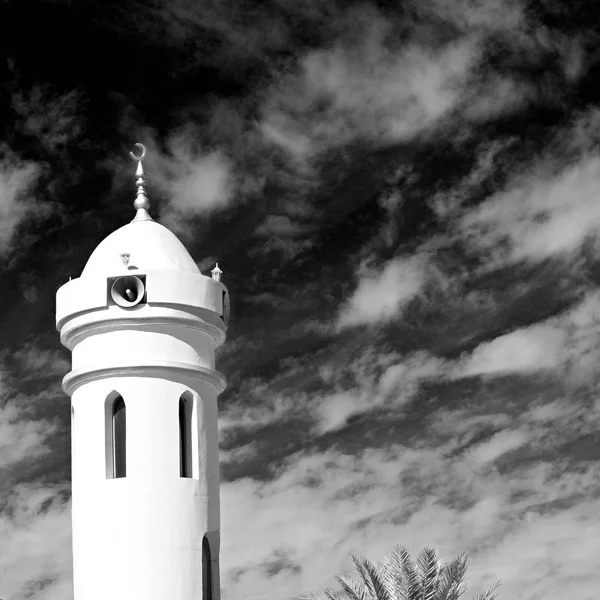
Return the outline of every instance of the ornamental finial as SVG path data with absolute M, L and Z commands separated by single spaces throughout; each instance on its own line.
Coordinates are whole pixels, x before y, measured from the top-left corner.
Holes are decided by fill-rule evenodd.
M 212 279 L 218 282 L 221 278 L 223 272 L 219 267 L 217 262 L 215 268 L 211 271 Z
M 134 202 L 134 207 L 137 211 L 133 221 L 152 220 L 152 217 L 148 214 L 149 205 L 149 201 L 146 195 L 145 186 L 145 179 L 143 165 L 143 161 L 146 156 L 146 149 L 144 145 L 140 143 L 134 144 L 141 150 L 141 154 L 137 156 L 132 152 L 129 153 L 131 158 L 138 163 L 135 175 L 136 175 L 137 195 L 136 199 Z

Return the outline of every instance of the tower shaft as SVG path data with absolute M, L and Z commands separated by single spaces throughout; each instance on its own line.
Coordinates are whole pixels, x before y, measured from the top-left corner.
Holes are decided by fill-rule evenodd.
M 228 305 L 226 288 L 218 281 L 193 272 L 141 269 L 135 252 L 127 252 L 136 266 L 121 265 L 122 273 L 84 274 L 61 287 L 57 294 L 57 324 L 63 344 L 72 351 L 72 370 L 64 378 L 63 387 L 72 399 L 72 483 L 74 600 L 220 600 L 219 565 L 220 528 L 217 396 L 225 387 L 225 379 L 215 369 L 215 348 L 224 341 Z M 151 221 L 137 221 L 128 227 L 163 227 Z

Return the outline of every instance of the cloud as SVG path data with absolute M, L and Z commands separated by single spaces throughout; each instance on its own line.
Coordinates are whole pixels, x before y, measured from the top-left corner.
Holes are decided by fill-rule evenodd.
M 525 432 L 517 430 L 504 430 L 494 435 L 488 440 L 470 449 L 466 454 L 467 460 L 473 462 L 476 466 L 481 467 L 489 464 L 496 460 L 503 455 L 513 450 L 516 450 L 529 442 L 529 437 Z
M 57 424 L 46 420 L 31 421 L 19 407 L 12 403 L 7 402 L 0 409 L 0 470 L 10 467 L 23 461 L 30 461 L 45 455 L 50 451 L 45 442 L 58 430 Z
M 0 145 L 0 254 L 4 253 L 10 248 L 14 232 L 23 219 L 34 212 L 43 211 L 43 205 L 36 204 L 28 194 L 36 182 L 41 173 L 40 167 L 33 162 L 20 160 L 12 151 L 5 146 Z
M 335 430 L 346 424 L 349 417 L 366 411 L 376 403 L 371 396 L 367 394 L 359 394 L 348 391 L 346 392 L 339 392 L 328 395 L 319 401 L 316 407 L 316 414 L 318 421 L 318 430 L 321 434 Z
M 232 197 L 233 183 L 230 161 L 219 151 L 204 153 L 198 148 L 198 141 L 193 138 L 193 134 L 189 131 L 173 135 L 168 142 L 169 154 L 163 154 L 157 157 L 158 167 L 154 181 L 167 194 L 168 203 L 163 209 L 161 216 L 166 226 L 181 231 L 186 231 L 186 220 L 194 216 L 206 214 L 228 205 Z
M 517 330 L 479 345 L 462 363 L 456 371 L 462 376 L 485 375 L 497 375 L 505 373 L 529 372 L 554 369 L 562 364 L 561 356 L 565 338 L 564 332 L 560 329 L 549 325 L 540 324 L 527 328 Z
M 583 294 L 580 301 L 554 317 L 500 336 L 480 344 L 472 352 L 463 354 L 457 362 L 447 364 L 445 372 L 449 379 L 481 375 L 489 377 L 516 374 L 524 376 L 536 374 L 560 378 L 561 385 L 573 393 L 578 389 L 595 389 L 600 383 L 597 366 L 600 359 L 600 294 L 593 289 Z
M 395 25 L 371 7 L 350 10 L 345 17 L 345 34 L 335 41 L 330 49 L 310 50 L 301 60 L 297 71 L 285 75 L 269 92 L 264 106 L 263 126 L 274 141 L 297 156 L 304 157 L 308 151 L 320 152 L 332 146 L 342 145 L 357 138 L 390 142 L 407 140 L 428 129 L 455 107 L 478 55 L 477 41 L 468 37 L 457 40 L 437 49 L 410 42 L 399 48 L 395 42 Z
M 420 293 L 425 283 L 425 275 L 423 263 L 420 258 L 398 258 L 390 260 L 378 273 L 367 273 L 365 267 L 361 268 L 362 275 L 354 292 L 341 311 L 337 319 L 337 328 L 342 329 L 359 325 L 369 325 L 390 321 L 397 317 L 401 308 L 407 304 Z
M 263 222 L 256 230 L 255 234 L 267 240 L 260 246 L 260 253 L 264 254 L 271 251 L 279 251 L 283 255 L 284 259 L 291 259 L 304 250 L 310 249 L 313 245 L 313 241 L 307 237 L 312 228 L 292 220 L 287 215 L 268 215 Z
M 362 359 L 354 362 L 349 368 L 356 376 L 356 386 L 348 390 L 337 390 L 332 393 L 316 397 L 309 401 L 309 411 L 317 419 L 313 430 L 320 434 L 337 430 L 346 425 L 350 417 L 367 413 L 378 408 L 401 410 L 410 405 L 424 381 L 440 380 L 447 367 L 443 361 L 424 352 L 416 352 L 402 358 L 392 354 L 386 355 L 381 353 L 374 360 L 367 351 Z M 340 372 L 336 369 L 334 377 L 342 379 Z
M 338 19 L 337 35 L 326 48 L 309 49 L 298 63 L 297 68 L 283 73 L 266 95 L 261 126 L 266 135 L 297 161 L 304 162 L 332 147 L 338 147 L 359 140 L 386 144 L 404 142 L 420 136 L 433 134 L 446 124 L 460 125 L 461 135 L 469 134 L 467 124 L 473 125 L 521 110 L 540 98 L 561 97 L 565 81 L 554 75 L 546 81 L 532 84 L 513 69 L 515 56 L 534 65 L 542 61 L 557 65 L 566 80 L 573 81 L 585 71 L 583 39 L 570 37 L 548 28 L 534 19 L 521 1 L 465 0 L 431 0 L 412 4 L 399 18 L 383 14 L 371 5 L 354 6 Z M 440 35 L 439 22 L 450 24 L 453 35 Z M 502 48 L 502 56 L 489 60 L 494 48 Z
M 494 469 L 473 474 L 473 454 L 448 458 L 440 451 L 392 445 L 381 451 L 366 450 L 355 457 L 332 451 L 321 453 L 292 456 L 275 480 L 263 484 L 245 478 L 222 486 L 222 578 L 224 599 L 288 597 L 334 584 L 333 575 L 350 569 L 349 553 L 364 554 L 377 561 L 397 542 L 407 546 L 414 556 L 425 545 L 434 545 L 447 560 L 466 549 L 473 558 L 468 572 L 472 595 L 500 577 L 506 593 L 533 589 L 526 584 L 547 586 L 552 600 L 564 597 L 564 584 L 583 598 L 595 589 L 592 578 L 565 580 L 577 568 L 577 559 L 567 559 L 560 570 L 548 570 L 547 558 L 557 544 L 561 546 L 561 556 L 573 550 L 584 562 L 588 574 L 599 568 L 595 528 L 586 529 L 593 518 L 592 502 L 578 496 L 598 491 L 600 469 L 592 464 L 586 472 L 549 475 L 552 463 L 533 463 L 502 475 Z M 501 455 L 502 451 L 522 446 L 523 437 L 509 432 L 483 444 L 477 458 L 487 462 Z M 282 552 L 297 567 L 269 574 L 260 568 Z M 516 546 L 521 556 L 538 560 L 513 561 Z M 559 501 L 573 508 L 551 508 Z
M 482 78 L 479 85 L 473 85 L 464 95 L 462 99 L 462 109 L 461 114 L 468 120 L 476 124 L 480 122 L 500 117 L 506 114 L 515 113 L 525 108 L 527 104 L 536 100 L 539 91 L 529 82 L 517 81 L 509 77 L 491 73 Z
M 576 164 L 562 169 L 558 168 L 555 161 L 547 160 L 512 181 L 507 190 L 497 193 L 463 216 L 460 225 L 462 234 L 471 246 L 481 252 L 489 252 L 492 266 L 502 262 L 539 261 L 552 257 L 569 256 L 573 251 L 578 250 L 589 235 L 595 234 L 600 226 L 600 208 L 596 200 L 600 191 L 600 158 L 593 156 L 585 158 Z
M 35 85 L 25 92 L 20 90 L 13 95 L 12 102 L 13 109 L 18 117 L 17 125 L 25 135 L 34 137 L 46 152 L 53 154 L 64 154 L 68 148 L 68 144 L 77 142 L 83 131 L 83 122 L 80 112 L 82 101 L 79 93 L 74 90 L 65 94 L 57 94 L 48 86 Z
M 261 383 L 251 384 L 246 382 L 240 395 L 245 394 L 247 398 L 250 393 L 253 397 L 263 397 L 264 401 L 254 406 L 250 405 L 236 405 L 229 409 L 224 415 L 219 417 L 219 434 L 222 440 L 228 434 L 228 430 L 236 428 L 252 429 L 282 421 L 303 408 L 301 399 L 293 395 L 279 395 L 268 392 L 267 386 Z
M 303 165 L 312 154 L 313 150 L 313 145 L 309 136 L 304 132 L 291 130 L 289 120 L 281 113 L 274 113 L 266 116 L 264 121 L 260 122 L 260 128 L 265 139 L 284 151 L 296 161 L 298 165 Z
M 419 4 L 416 8 L 426 14 L 431 14 L 455 25 L 466 31 L 481 30 L 499 32 L 514 32 L 522 30 L 525 23 L 524 14 L 524 4 L 522 0 L 428 0 Z
M 42 377 L 47 377 L 67 374 L 70 369 L 70 362 L 60 352 L 45 350 L 40 348 L 30 341 L 13 353 L 12 357 L 17 363 L 21 370 L 21 378 Z
M 0 355 L 4 367 L 0 371 L 0 470 L 9 473 L 11 469 L 18 469 L 19 465 L 45 457 L 50 451 L 49 444 L 60 428 L 59 419 L 35 418 L 36 408 L 43 402 L 46 411 L 54 391 L 47 378 L 64 374 L 69 368 L 69 364 L 57 353 L 40 349 L 30 341 L 10 355 L 12 366 L 10 373 L 6 367 L 7 355 Z M 46 384 L 40 393 L 26 396 L 12 388 L 35 379 L 40 380 L 46 379 Z
M 67 599 L 72 597 L 72 581 L 71 518 L 70 503 L 67 485 L 44 486 L 29 484 L 16 486 L 4 499 L 4 509 L 0 516 L 0 536 L 2 540 L 2 552 L 0 552 L 0 596 L 6 600 L 24 600 L 29 597 L 38 600 L 46 600 Z
M 261 428 L 278 424 L 282 426 L 292 418 L 312 419 L 312 433 L 320 435 L 342 429 L 351 417 L 367 414 L 376 409 L 402 410 L 410 405 L 424 381 L 440 380 L 449 367 L 445 362 L 425 352 L 415 352 L 405 356 L 379 351 L 367 346 L 363 351 L 349 358 L 340 359 L 337 355 L 320 361 L 316 379 L 312 360 L 303 366 L 296 364 L 291 365 L 277 376 L 266 381 L 259 379 L 247 379 L 235 395 L 243 401 L 230 403 L 230 407 L 220 416 L 219 430 L 222 441 L 227 441 L 236 430 L 253 430 L 258 432 Z M 306 390 L 302 384 L 308 380 L 312 389 L 317 378 L 322 391 Z M 255 449 L 247 446 L 241 453 L 253 453 Z M 307 367 L 312 372 L 307 379 Z M 288 382 L 283 389 L 282 382 Z
M 598 374 L 598 365 L 600 361 L 600 293 L 593 289 L 584 295 L 580 302 L 560 316 L 558 322 L 565 332 L 565 341 L 562 351 L 562 358 L 564 366 L 565 382 L 577 386 L 591 386 L 592 390 L 600 381 Z
M 552 514 L 541 514 L 534 508 L 523 517 L 521 524 L 509 533 L 494 547 L 480 554 L 473 570 L 477 576 L 489 579 L 496 578 L 502 579 L 501 597 L 521 597 L 526 589 L 527 598 L 543 598 L 547 600 L 558 600 L 564 597 L 565 590 L 580 597 L 593 597 L 597 580 L 595 574 L 598 570 L 597 556 L 600 551 L 600 531 L 594 513 L 595 500 L 583 498 L 580 503 L 571 508 Z M 518 548 L 519 560 L 515 560 L 515 548 Z
M 171 133 L 162 145 L 158 143 L 156 132 L 147 127 L 138 127 L 138 138 L 142 140 L 147 149 L 147 157 L 144 162 L 147 184 L 146 188 L 150 201 L 150 214 L 157 218 L 157 208 L 153 201 L 153 194 L 158 192 L 166 198 L 166 203 L 161 206 L 160 220 L 166 227 L 183 236 L 193 236 L 190 221 L 195 217 L 204 216 L 228 206 L 232 200 L 236 182 L 232 170 L 232 163 L 220 149 L 206 149 L 203 145 L 203 139 L 197 128 L 189 125 Z M 133 174 L 131 164 L 125 170 L 123 160 L 108 161 L 116 171 L 115 188 L 127 181 L 134 199 Z

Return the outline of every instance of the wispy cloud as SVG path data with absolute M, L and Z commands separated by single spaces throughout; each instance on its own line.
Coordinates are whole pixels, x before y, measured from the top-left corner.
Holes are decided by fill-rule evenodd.
M 386 322 L 392 320 L 398 316 L 401 308 L 416 297 L 422 289 L 426 280 L 426 275 L 423 261 L 419 257 L 407 258 L 400 258 L 392 259 L 380 269 L 370 269 L 367 263 L 359 269 L 359 282 L 354 292 L 341 310 L 337 320 L 337 325 L 339 329 L 361 325 L 367 325 Z
M 362 359 L 354 362 L 349 367 L 356 377 L 356 385 L 349 389 L 337 389 L 331 393 L 315 397 L 309 402 L 310 412 L 317 419 L 313 430 L 320 434 L 337 430 L 345 426 L 351 417 L 367 413 L 380 408 L 392 409 L 398 412 L 410 406 L 423 382 L 430 381 L 439 381 L 448 367 L 444 361 L 420 351 L 404 357 L 380 353 L 375 360 L 367 351 Z
M 23 461 L 30 461 L 45 455 L 51 450 L 46 443 L 49 437 L 56 433 L 58 428 L 57 424 L 46 420 L 33 420 L 20 408 L 13 403 L 7 402 L 0 408 L 0 470 L 9 468 Z
M 163 153 L 154 148 L 148 159 L 149 168 L 152 169 L 152 183 L 166 195 L 168 202 L 161 210 L 161 219 L 166 226 L 184 235 L 189 233 L 189 219 L 196 216 L 203 215 L 227 206 L 232 197 L 234 180 L 229 160 L 219 151 L 208 151 L 202 147 L 201 140 L 192 129 L 185 129 L 171 135 L 167 142 L 167 151 Z
M 499 432 L 484 442 L 469 450 L 465 455 L 467 460 L 473 462 L 476 466 L 481 467 L 490 464 L 508 452 L 520 448 L 529 442 L 530 438 L 525 432 L 517 430 L 505 430 Z
M 591 504 L 572 495 L 583 488 L 590 494 L 598 488 L 598 481 L 589 473 L 549 477 L 550 463 L 538 463 L 503 475 L 489 469 L 474 476 L 472 459 L 476 455 L 482 466 L 508 450 L 520 447 L 526 439 L 507 432 L 482 445 L 478 452 L 450 459 L 437 452 L 393 445 L 384 451 L 366 451 L 357 457 L 331 452 L 293 457 L 275 480 L 265 484 L 245 479 L 222 486 L 223 515 L 223 585 L 225 598 L 284 597 L 333 584 L 333 574 L 349 569 L 348 556 L 352 551 L 379 560 L 395 543 L 403 543 L 415 554 L 425 544 L 435 545 L 447 559 L 466 549 L 474 556 L 469 574 L 473 592 L 480 590 L 500 575 L 504 594 L 525 589 L 526 585 L 563 581 L 566 572 L 552 572 L 544 559 L 556 544 L 566 544 L 563 552 L 583 546 L 589 550 L 584 561 L 589 573 L 597 568 L 595 533 L 589 526 Z M 294 567 L 267 574 L 263 567 L 277 552 L 286 554 Z M 521 556 L 538 555 L 539 561 L 516 561 L 507 555 L 507 539 L 519 540 Z M 594 590 L 593 580 L 579 579 L 572 582 L 580 595 Z M 573 509 L 554 514 L 550 502 L 573 502 Z M 571 522 L 578 534 L 566 537 L 562 525 Z M 570 572 L 578 563 L 570 559 L 563 568 Z M 493 568 L 494 555 L 501 562 L 497 570 Z M 551 598 L 562 597 L 557 588 Z
M 466 353 L 456 362 L 448 365 L 447 375 L 451 378 L 470 376 L 536 375 L 560 376 L 562 383 L 575 389 L 580 386 L 596 386 L 600 381 L 597 375 L 597 365 L 600 358 L 600 343 L 598 342 L 600 330 L 600 296 L 594 289 L 584 294 L 580 301 L 556 316 L 527 327 L 517 329 L 479 344 L 473 351 Z
M 9 148 L 0 145 L 0 254 L 5 253 L 10 247 L 13 235 L 17 227 L 24 218 L 33 211 L 44 211 L 43 206 L 36 203 L 29 194 L 41 173 L 41 168 L 34 162 L 20 160 Z
M 304 390 L 302 383 L 306 376 L 306 369 L 315 367 L 293 365 L 269 382 L 258 379 L 249 379 L 245 381 L 236 395 L 244 400 L 228 408 L 221 417 L 219 430 L 222 440 L 227 440 L 236 430 L 257 431 L 264 427 L 281 424 L 294 418 L 301 418 L 312 421 L 312 433 L 320 435 L 342 429 L 352 417 L 368 414 L 377 409 L 401 411 L 409 407 L 423 383 L 427 381 L 439 381 L 450 368 L 446 362 L 425 352 L 416 352 L 405 356 L 377 351 L 368 346 L 349 360 L 340 361 L 334 356 L 329 360 L 320 361 L 317 378 L 321 384 L 322 392 Z M 292 387 L 281 388 L 281 382 L 292 381 Z M 254 449 L 247 447 L 244 452 L 252 453 Z
M 28 91 L 20 90 L 16 91 L 11 102 L 17 118 L 17 125 L 21 132 L 27 136 L 34 137 L 46 152 L 50 154 L 63 154 L 70 143 L 81 142 L 80 137 L 83 131 L 84 120 L 81 114 L 82 102 L 80 94 L 74 90 L 65 94 L 58 94 L 49 86 L 34 85 Z
M 31 341 L 25 344 L 19 349 L 13 353 L 12 357 L 18 365 L 21 371 L 21 377 L 47 377 L 67 374 L 70 369 L 70 363 L 60 352 L 41 349 L 35 342 Z
M 284 259 L 291 259 L 301 252 L 310 249 L 314 243 L 310 236 L 313 228 L 293 220 L 289 216 L 283 215 L 269 215 L 255 231 L 256 235 L 266 239 L 260 248 L 260 253 L 263 254 L 273 251 L 279 251 Z
M 501 32 L 516 32 L 522 30 L 525 23 L 524 4 L 523 0 L 428 0 L 418 5 L 417 10 L 425 14 L 432 14 L 459 27 L 465 31 L 479 30 Z
M 462 376 L 483 375 L 499 375 L 505 373 L 531 372 L 547 370 L 556 368 L 562 364 L 562 351 L 565 340 L 565 332 L 548 324 L 533 326 L 529 328 L 517 330 L 480 345 L 463 362 L 458 371 Z
M 68 498 L 68 485 L 44 486 L 30 484 L 18 486 L 3 498 L 5 509 L 0 516 L 0 535 L 3 541 L 0 553 L 0 596 L 6 600 L 24 600 L 29 597 L 38 600 L 55 600 L 59 598 L 67 599 L 72 597 L 72 555 L 71 549 L 70 502 Z
M 581 247 L 587 236 L 594 233 L 600 223 L 600 208 L 595 200 L 600 191 L 600 158 L 590 157 L 575 165 L 565 168 L 555 175 L 557 166 L 553 161 L 542 165 L 512 182 L 508 190 L 495 195 L 464 216 L 461 228 L 469 243 L 481 251 L 492 253 L 492 259 L 513 261 L 526 260 L 540 261 L 550 257 L 564 256 Z
M 7 372 L 3 370 L 0 374 L 0 470 L 13 468 L 20 463 L 38 458 L 47 454 L 50 450 L 48 442 L 58 430 L 59 426 L 58 420 L 38 419 L 33 418 L 33 409 L 38 397 L 25 397 L 10 388 L 8 382 L 10 378 Z M 50 370 L 55 367 L 60 370 L 64 365 L 59 361 L 55 361 L 55 356 L 42 352 L 37 352 L 28 345 L 23 351 L 17 354 L 16 359 L 25 373 L 21 381 L 28 379 L 28 369 L 39 369 Z M 46 373 L 41 374 L 37 372 L 29 376 L 44 377 Z
M 14 483 L 23 479 L 22 472 L 29 466 L 42 463 L 51 457 L 51 451 L 56 449 L 52 442 L 62 428 L 59 419 L 35 417 L 41 401 L 45 402 L 44 413 L 48 410 L 48 389 L 35 396 L 27 396 L 10 388 L 8 383 L 16 378 L 4 370 L 0 384 L 0 481 L 7 485 L 0 485 L 0 535 L 2 542 L 0 553 L 0 598 L 10 600 L 71 598 L 72 594 L 71 572 L 72 568 L 69 488 L 67 483 L 54 484 Z M 43 351 L 30 342 L 11 357 L 12 364 L 21 372 L 20 381 L 26 381 L 34 377 L 42 378 L 58 374 L 65 366 L 64 361 L 52 352 Z
M 370 6 L 349 10 L 344 18 L 349 27 L 340 28 L 347 33 L 336 40 L 331 49 L 309 51 L 300 62 L 299 70 L 284 77 L 270 92 L 264 108 L 264 122 L 273 139 L 294 152 L 304 155 L 309 148 L 316 152 L 357 139 L 392 142 L 408 139 L 428 128 L 455 106 L 477 56 L 477 42 L 473 39 L 460 39 L 436 51 L 412 42 L 400 47 L 394 41 L 395 26 Z

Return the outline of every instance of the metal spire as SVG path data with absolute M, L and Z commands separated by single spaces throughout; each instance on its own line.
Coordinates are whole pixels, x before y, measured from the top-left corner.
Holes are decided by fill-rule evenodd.
M 141 151 L 141 155 L 137 156 L 132 152 L 129 153 L 131 158 L 138 163 L 135 175 L 136 175 L 137 195 L 136 199 L 134 202 L 134 207 L 136 210 L 136 214 L 132 222 L 148 220 L 153 220 L 148 211 L 150 204 L 145 192 L 145 181 L 143 165 L 143 161 L 146 156 L 146 149 L 144 145 L 140 143 L 135 144 Z

